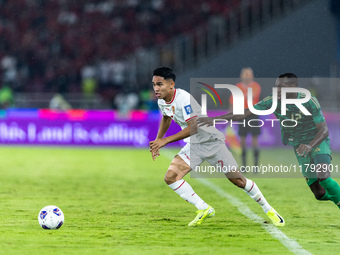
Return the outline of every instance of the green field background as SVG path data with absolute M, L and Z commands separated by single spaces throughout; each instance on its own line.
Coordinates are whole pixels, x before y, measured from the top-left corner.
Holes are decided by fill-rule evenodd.
M 0 213 L 0 254 L 187 254 L 291 254 L 288 249 L 266 232 L 264 228 L 248 219 L 223 197 L 200 183 L 198 179 L 187 176 L 186 180 L 191 184 L 197 194 L 216 209 L 216 216 L 206 221 L 198 228 L 188 228 L 187 224 L 195 217 L 196 208 L 178 197 L 162 180 L 173 155 L 178 150 L 162 150 L 159 158 L 154 163 L 147 149 L 126 149 L 122 148 L 108 149 L 36 147 L 0 147 L 1 162 Z M 245 175 L 256 182 L 269 202 L 286 219 L 286 226 L 279 229 L 291 239 L 295 240 L 306 250 L 314 254 L 340 254 L 340 232 L 340 211 L 333 203 L 316 201 L 303 178 L 263 178 L 258 174 Z M 59 206 L 65 214 L 65 223 L 60 230 L 44 230 L 39 226 L 37 217 L 41 208 L 50 204 Z M 261 208 L 241 190 L 235 187 L 224 178 L 208 179 L 219 187 L 246 204 L 253 212 L 267 220 Z M 261 164 L 297 164 L 292 150 L 272 149 L 261 151 Z M 333 164 L 340 164 L 340 153 L 333 153 Z

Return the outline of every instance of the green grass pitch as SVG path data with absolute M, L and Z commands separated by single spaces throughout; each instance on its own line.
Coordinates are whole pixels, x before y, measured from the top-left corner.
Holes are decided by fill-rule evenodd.
M 177 150 L 161 151 L 162 155 L 154 163 L 147 149 L 91 149 L 36 147 L 0 147 L 1 162 L 0 213 L 0 254 L 187 254 L 291 254 L 285 246 L 273 237 L 259 224 L 253 222 L 242 214 L 224 198 L 194 178 L 185 177 L 199 195 L 216 209 L 216 217 L 207 220 L 198 228 L 188 228 L 187 224 L 195 217 L 195 207 L 179 198 L 162 180 L 171 160 L 165 154 L 174 154 Z M 256 182 L 270 203 L 286 219 L 286 226 L 279 229 L 291 239 L 295 240 L 306 250 L 314 254 L 339 254 L 340 234 L 340 211 L 333 203 L 316 201 L 302 178 L 259 178 L 250 173 L 246 175 Z M 39 226 L 37 218 L 39 210 L 43 207 L 50 204 L 59 206 L 65 214 L 65 224 L 58 230 L 44 230 Z M 208 179 L 247 205 L 253 212 L 267 220 L 261 208 L 241 190 L 235 187 L 224 178 Z M 273 149 L 261 151 L 261 162 L 265 164 L 297 164 L 292 150 Z M 333 153 L 333 163 L 340 165 L 340 153 Z

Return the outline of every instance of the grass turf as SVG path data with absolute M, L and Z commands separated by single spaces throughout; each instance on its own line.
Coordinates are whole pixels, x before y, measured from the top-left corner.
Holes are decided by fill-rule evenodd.
M 258 224 L 254 223 L 243 215 L 224 198 L 203 185 L 196 179 L 185 177 L 197 193 L 216 209 L 216 216 L 206 221 L 198 228 L 190 228 L 186 226 L 195 216 L 195 208 L 182 200 L 162 181 L 170 161 L 168 157 L 162 156 L 153 162 L 147 149 L 88 149 L 66 148 L 0 147 L 1 160 L 0 217 L 1 221 L 0 234 L 1 238 L 0 247 L 1 254 L 141 254 L 289 254 L 288 249 L 270 235 Z M 320 202 L 315 200 L 303 178 L 257 178 L 259 175 L 246 174 L 257 183 L 268 200 L 285 219 L 287 226 L 281 229 L 289 238 L 294 239 L 305 249 L 315 254 L 337 254 L 340 241 L 339 210 L 332 202 Z M 44 230 L 38 225 L 37 215 L 40 209 L 49 204 L 58 205 L 65 213 L 65 223 L 58 231 Z M 235 188 L 225 179 L 211 179 L 211 181 L 249 206 L 252 211 L 266 219 L 261 208 L 239 189 Z M 265 164 L 297 163 L 291 150 L 274 149 L 261 152 L 261 162 Z M 340 164 L 340 154 L 333 154 L 333 164 Z

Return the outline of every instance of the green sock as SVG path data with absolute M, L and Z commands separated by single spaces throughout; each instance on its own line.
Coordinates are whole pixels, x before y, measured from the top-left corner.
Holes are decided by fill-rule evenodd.
M 340 188 L 339 184 L 330 177 L 325 180 L 321 182 L 319 182 L 322 187 L 326 190 L 326 193 L 323 199 L 327 194 L 329 197 L 339 208 L 340 210 Z

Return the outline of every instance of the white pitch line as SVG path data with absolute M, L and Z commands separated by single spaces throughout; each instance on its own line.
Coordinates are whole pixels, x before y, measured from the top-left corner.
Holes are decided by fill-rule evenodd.
M 238 208 L 239 211 L 244 215 L 254 222 L 259 224 L 270 234 L 276 239 L 282 243 L 287 249 L 297 255 L 311 255 L 313 254 L 304 249 L 294 240 L 286 236 L 283 232 L 273 225 L 264 223 L 264 219 L 259 216 L 250 210 L 248 206 L 242 202 L 237 198 L 229 194 L 218 186 L 211 182 L 205 179 L 198 179 L 201 183 L 213 190 L 217 193 L 222 197 L 226 198 L 231 204 Z
M 283 233 L 283 232 L 273 225 L 264 223 L 264 219 L 259 216 L 252 211 L 250 209 L 247 205 L 242 202 L 237 198 L 231 195 L 212 182 L 202 178 L 197 178 L 197 180 L 217 193 L 222 197 L 226 198 L 231 204 L 238 208 L 241 213 L 254 222 L 260 224 L 262 228 L 263 228 L 271 235 L 276 239 L 282 243 L 288 250 L 297 255 L 312 255 L 312 253 L 306 250 L 299 244 L 295 240 L 291 239 Z M 167 158 L 172 159 L 174 155 L 169 153 L 171 152 L 165 149 L 162 154 L 166 156 Z

